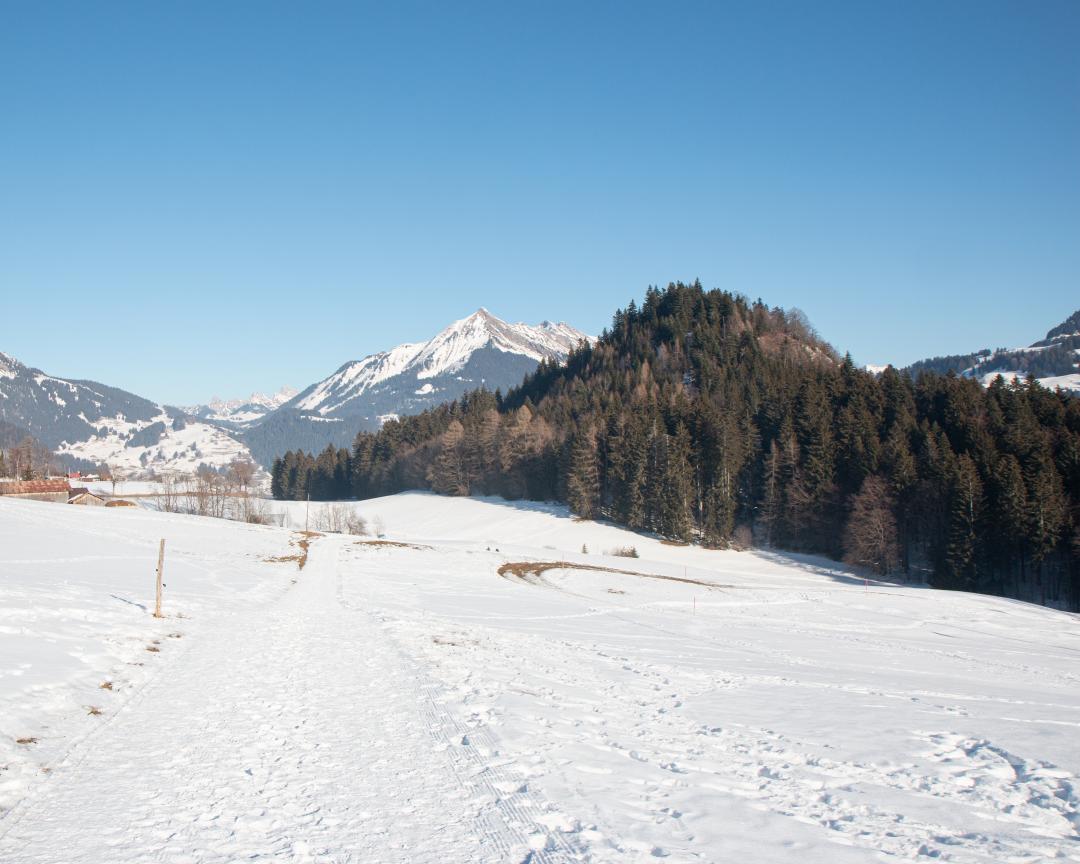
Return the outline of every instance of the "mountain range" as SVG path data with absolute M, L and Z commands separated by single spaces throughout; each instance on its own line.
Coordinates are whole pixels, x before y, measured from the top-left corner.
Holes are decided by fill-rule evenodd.
M 298 392 L 295 388 L 284 386 L 276 392 L 268 395 L 254 392 L 245 398 L 225 400 L 215 396 L 208 403 L 187 407 L 183 410 L 190 415 L 197 418 L 236 425 L 240 427 L 249 426 L 261 419 L 293 398 Z
M 423 342 L 406 344 L 344 364 L 331 375 L 299 392 L 287 387 L 269 396 L 256 393 L 245 399 L 223 400 L 216 398 L 201 406 L 173 407 L 98 382 L 55 377 L 0 352 L 0 419 L 10 439 L 25 432 L 52 449 L 68 466 L 88 468 L 104 464 L 131 477 L 171 471 L 190 472 L 204 464 L 220 469 L 236 458 L 252 458 L 264 466 L 288 449 L 320 450 L 328 443 L 348 444 L 359 431 L 376 429 L 388 418 L 417 411 L 460 396 L 482 385 L 492 390 L 515 386 L 544 359 L 564 360 L 577 343 L 590 337 L 566 324 L 510 324 L 481 309 Z
M 27 433 L 50 448 L 69 466 L 88 468 L 104 463 L 131 476 L 167 471 L 189 472 L 204 464 L 220 469 L 236 458 L 252 458 L 265 467 L 286 450 L 319 451 L 327 445 L 348 446 L 359 431 L 377 430 L 387 419 L 408 415 L 459 397 L 480 386 L 506 390 L 520 383 L 544 359 L 564 360 L 572 348 L 591 337 L 564 323 L 510 324 L 482 308 L 422 342 L 408 343 L 345 363 L 327 377 L 299 391 L 286 387 L 271 395 L 255 393 L 244 399 L 212 399 L 203 405 L 173 407 L 98 382 L 53 376 L 0 352 L 0 427 L 8 444 Z M 922 360 L 904 370 L 913 376 L 922 371 L 952 372 L 988 383 L 999 373 L 1007 378 L 1032 374 L 1045 386 L 1080 392 L 1080 310 L 1047 332 L 1046 337 L 1024 348 L 985 350 Z
M 342 365 L 331 375 L 305 389 L 245 431 L 243 438 L 257 460 L 265 466 L 287 449 L 321 450 L 328 444 L 349 445 L 359 431 L 376 431 L 386 420 L 410 414 L 459 397 L 483 385 L 491 391 L 514 387 L 544 359 L 564 360 L 580 341 L 591 341 L 586 334 L 563 323 L 509 324 L 483 309 L 453 323 L 427 342 L 405 344 Z
M 943 374 L 950 372 L 978 379 L 986 386 L 1000 373 L 1007 381 L 1017 377 L 1024 378 L 1029 374 L 1050 390 L 1059 387 L 1065 390 L 1080 393 L 1080 309 L 1062 322 L 1049 330 L 1044 338 L 1022 348 L 1000 348 L 993 350 L 986 348 L 970 353 L 931 358 L 916 362 L 905 370 L 913 377 L 924 371 L 933 371 Z

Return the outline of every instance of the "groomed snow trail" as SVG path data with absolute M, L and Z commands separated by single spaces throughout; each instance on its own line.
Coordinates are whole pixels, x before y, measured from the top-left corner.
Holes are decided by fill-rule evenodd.
M 437 688 L 395 644 L 373 614 L 339 602 L 338 558 L 344 540 L 330 536 L 313 541 L 307 565 L 285 597 L 242 614 L 226 615 L 203 629 L 191 645 L 93 735 L 73 748 L 36 791 L 0 823 L 0 859 L 8 864 L 124 864 L 138 862 L 346 862 L 567 861 L 586 857 L 535 821 L 547 808 L 490 746 L 469 739 L 444 707 Z

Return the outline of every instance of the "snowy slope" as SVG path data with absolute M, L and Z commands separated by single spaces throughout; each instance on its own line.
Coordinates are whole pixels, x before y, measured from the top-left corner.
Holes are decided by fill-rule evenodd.
M 62 442 L 55 450 L 61 456 L 68 455 L 96 464 L 106 464 L 114 472 L 133 478 L 166 473 L 194 474 L 201 464 L 223 469 L 236 459 L 251 460 L 251 453 L 238 437 L 217 425 L 178 418 L 169 414 L 167 409 L 162 408 L 162 413 L 142 422 L 129 422 L 124 417 L 102 419 L 98 424 L 96 433 L 86 441 Z
M 92 381 L 62 379 L 28 367 L 6 354 L 0 354 L 0 419 L 24 428 L 59 455 L 87 461 L 96 465 L 104 463 L 129 475 L 146 475 L 153 472 L 193 472 L 201 463 L 221 468 L 236 458 L 251 458 L 249 450 L 236 435 L 221 426 L 192 419 L 181 410 L 153 402 L 130 393 Z
M 457 862 L 498 861 L 687 862 L 1080 861 L 1080 621 L 1073 615 L 989 597 L 877 583 L 816 560 L 671 546 L 612 527 L 574 520 L 558 507 L 408 494 L 347 505 L 385 526 L 386 541 L 331 535 L 312 538 L 306 567 L 265 559 L 297 553 L 295 532 L 185 517 L 0 500 L 0 624 L 0 807 L 0 859 L 6 862 L 197 861 Z M 147 603 L 154 545 L 160 535 L 176 550 L 166 595 L 168 619 L 156 623 L 134 603 Z M 287 503 L 291 524 L 303 524 L 304 504 Z M 633 544 L 640 559 L 604 554 Z
M 1026 347 L 1014 348 L 985 349 L 971 354 L 934 358 L 913 364 L 908 371 L 914 373 L 926 369 L 942 373 L 952 371 L 964 376 L 978 379 L 984 386 L 988 386 L 1000 374 L 1008 383 L 1018 379 L 1025 380 L 1030 373 L 1042 386 L 1052 389 L 1058 388 L 1080 394 L 1080 309 L 1062 323 L 1049 330 L 1045 338 Z M 883 367 L 868 367 L 869 371 L 880 371 Z

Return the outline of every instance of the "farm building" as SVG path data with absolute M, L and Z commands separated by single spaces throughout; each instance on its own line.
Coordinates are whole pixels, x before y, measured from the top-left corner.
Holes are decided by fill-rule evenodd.
M 50 479 L 25 481 L 9 480 L 0 480 L 0 496 L 53 502 L 58 503 L 66 503 L 69 498 L 69 485 L 67 479 Z
M 106 503 L 105 499 L 91 492 L 85 487 L 71 489 L 68 498 L 68 503 L 73 504 L 87 506 L 105 506 Z

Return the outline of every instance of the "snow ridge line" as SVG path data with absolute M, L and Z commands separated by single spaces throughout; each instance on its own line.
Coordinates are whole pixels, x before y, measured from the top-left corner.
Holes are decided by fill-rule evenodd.
M 422 670 L 402 648 L 390 630 L 387 617 L 378 610 L 365 610 L 345 601 L 339 569 L 337 595 L 342 608 L 365 615 L 379 624 L 386 637 L 386 645 L 397 659 L 399 681 L 409 680 L 416 695 L 416 703 L 431 737 L 445 755 L 454 775 L 473 800 L 485 802 L 477 812 L 476 821 L 482 838 L 493 847 L 501 861 L 513 860 L 508 856 L 517 853 L 524 853 L 520 864 L 559 864 L 590 861 L 588 851 L 578 839 L 564 832 L 548 830 L 540 819 L 549 810 L 547 804 L 522 776 L 508 767 L 509 761 L 489 762 L 486 756 L 499 754 L 497 739 L 488 727 L 468 727 L 453 715 L 437 695 L 444 688 Z M 515 790 L 511 792 L 500 791 L 500 787 Z

